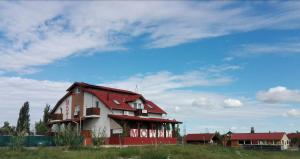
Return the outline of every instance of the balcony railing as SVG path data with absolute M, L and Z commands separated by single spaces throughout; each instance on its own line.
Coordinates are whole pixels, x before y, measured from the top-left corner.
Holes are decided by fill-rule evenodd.
M 86 116 L 93 116 L 94 115 L 99 116 L 100 114 L 100 108 L 94 107 L 90 108 L 86 108 Z
M 53 120 L 63 120 L 63 114 L 53 114 L 49 117 Z
M 148 114 L 147 110 L 143 109 L 138 109 L 134 112 L 135 114 L 135 116 L 148 116 Z

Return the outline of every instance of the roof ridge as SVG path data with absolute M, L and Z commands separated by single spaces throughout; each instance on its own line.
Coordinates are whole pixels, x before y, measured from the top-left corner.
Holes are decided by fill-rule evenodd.
M 85 87 L 89 87 L 93 89 L 97 89 L 108 90 L 115 92 L 130 94 L 137 95 L 141 95 L 141 94 L 131 91 L 123 89 L 109 87 L 105 86 L 95 85 L 83 82 L 75 82 L 66 90 L 68 91 L 76 85 L 82 86 Z

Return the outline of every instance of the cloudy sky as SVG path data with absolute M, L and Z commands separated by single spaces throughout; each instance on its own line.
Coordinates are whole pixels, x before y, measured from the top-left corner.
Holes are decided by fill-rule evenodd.
M 81 81 L 89 83 L 126 89 L 135 91 L 137 86 L 137 91 L 158 104 L 168 112 L 168 118 L 175 118 L 184 122 L 187 132 L 225 132 L 229 130 L 237 132 L 248 132 L 251 126 L 255 127 L 256 131 L 285 131 L 289 132 L 300 130 L 300 9 L 300 4 L 295 1 L 285 2 L 248 2 L 242 3 L 235 1 L 198 2 L 194 1 L 154 1 L 150 2 L 126 1 L 107 1 L 75 2 L 63 1 L 41 2 L 37 1 L 25 2 L 2 2 L 0 4 L 0 88 L 0 124 L 6 121 L 16 124 L 19 109 L 25 101 L 30 101 L 31 125 L 41 118 L 43 108 L 47 102 L 52 106 L 64 95 L 67 88 L 73 81 Z

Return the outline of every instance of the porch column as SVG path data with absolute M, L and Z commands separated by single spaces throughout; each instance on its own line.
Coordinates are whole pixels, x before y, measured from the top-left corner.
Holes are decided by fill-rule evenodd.
M 175 123 L 170 124 L 172 125 L 172 137 L 176 137 L 175 134 L 175 130 L 176 132 L 175 127 Z
M 155 137 L 158 138 L 158 123 L 157 124 L 156 122 L 155 127 L 156 130 Z
M 138 129 L 138 137 L 140 137 L 140 122 L 137 123 Z
M 167 126 L 165 122 L 164 124 L 164 138 L 166 138 L 166 130 Z

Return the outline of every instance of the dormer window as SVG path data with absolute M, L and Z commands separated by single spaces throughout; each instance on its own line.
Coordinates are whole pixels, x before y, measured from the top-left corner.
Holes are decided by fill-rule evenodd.
M 74 93 L 79 94 L 80 92 L 80 88 L 75 88 Z
M 95 102 L 96 108 L 99 108 L 99 101 L 97 101 Z
M 153 107 L 149 104 L 147 104 L 148 107 L 152 109 Z
M 135 109 L 137 109 L 137 103 L 133 103 Z
M 142 106 L 142 104 L 140 103 L 138 103 L 138 109 L 143 109 Z
M 118 105 L 120 105 L 120 102 L 118 100 L 114 99 L 113 102 Z

